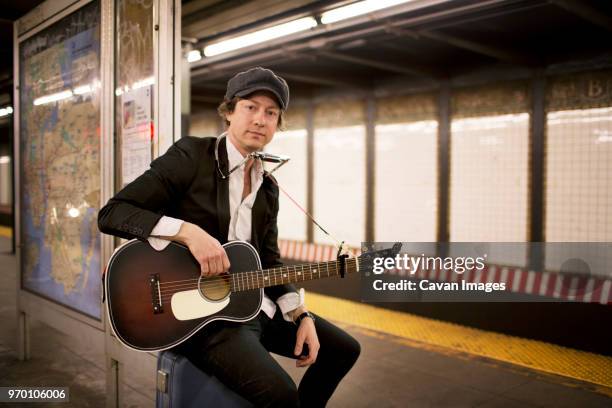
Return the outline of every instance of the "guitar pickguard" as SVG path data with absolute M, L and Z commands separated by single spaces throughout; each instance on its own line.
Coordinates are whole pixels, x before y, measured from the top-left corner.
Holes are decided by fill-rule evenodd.
M 171 297 L 171 308 L 173 314 L 177 320 L 191 320 L 206 317 L 218 312 L 225 308 L 230 302 L 230 298 L 228 297 L 222 301 L 214 302 L 208 301 L 201 296 L 199 290 L 190 290 L 176 293 Z

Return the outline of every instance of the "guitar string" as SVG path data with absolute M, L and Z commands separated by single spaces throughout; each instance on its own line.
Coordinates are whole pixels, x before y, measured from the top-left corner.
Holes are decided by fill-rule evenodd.
M 260 280 L 259 274 L 261 273 L 265 280 L 281 280 L 291 277 L 297 281 L 299 281 L 298 275 L 316 274 L 320 275 L 328 272 L 338 272 L 337 265 L 331 264 L 324 270 L 316 271 L 309 270 L 299 271 L 296 269 L 292 270 L 278 271 L 265 270 L 259 271 L 240 272 L 229 274 L 219 275 L 215 277 L 206 278 L 210 283 L 212 280 L 221 281 L 226 281 L 230 277 L 235 281 L 237 280 L 249 282 L 255 280 Z M 191 283 L 199 282 L 201 278 L 190 278 L 190 279 L 162 282 L 158 283 L 160 288 L 167 289 L 180 286 Z M 347 266 L 352 267 L 353 263 L 347 263 Z
M 235 281 L 233 285 L 230 280 L 224 280 L 224 282 L 219 284 L 211 285 L 206 285 L 205 289 L 224 289 L 229 288 L 230 292 L 241 292 L 243 291 L 260 289 L 260 287 L 250 287 L 251 282 L 244 285 L 246 286 L 241 288 Z M 160 300 L 163 303 L 169 302 L 174 294 L 184 291 L 188 289 L 198 289 L 198 285 L 191 284 L 187 284 L 187 286 L 179 288 L 167 290 L 162 293 Z M 312 280 L 311 278 L 318 273 L 313 273 L 308 280 Z M 334 276 L 338 276 L 338 274 L 334 274 Z
M 240 275 L 264 273 L 271 274 L 269 273 L 276 274 L 290 273 L 297 272 L 297 268 L 301 268 L 303 265 L 294 265 L 280 268 L 272 268 L 264 270 L 251 271 L 241 272 L 237 272 L 230 275 L 234 275 L 232 276 Z M 312 266 L 315 265 L 320 268 L 324 267 L 333 266 L 334 264 L 339 265 L 339 261 L 330 261 L 326 262 L 312 264 L 307 264 L 309 269 L 312 269 Z M 161 285 L 165 285 L 170 284 L 177 282 L 181 282 L 188 281 L 195 279 L 197 280 L 199 278 L 189 278 L 191 279 L 162 282 Z M 346 261 L 346 265 L 356 263 L 355 259 L 350 259 Z M 291 271 L 287 268 L 292 268 L 295 270 Z M 285 272 L 283 272 L 283 268 L 285 268 Z
M 230 279 L 230 276 L 235 276 L 239 274 L 246 274 L 251 272 L 241 272 L 236 274 L 226 275 L 222 277 L 211 278 L 207 281 L 202 283 L 203 289 L 215 289 L 230 286 L 234 288 L 246 287 L 246 290 L 257 289 L 255 288 L 249 288 L 255 281 L 260 282 L 260 278 L 256 276 L 250 279 L 246 278 L 239 279 Z M 199 278 L 183 280 L 184 283 L 170 287 L 165 287 L 163 291 L 159 291 L 165 295 L 176 293 L 183 290 L 193 288 L 197 289 L 200 285 L 194 281 L 199 282 Z M 316 275 L 320 276 L 321 275 L 320 271 L 317 272 L 307 271 L 302 274 L 308 279 L 303 280 L 312 280 L 312 277 Z M 328 270 L 336 276 L 339 275 L 339 271 L 335 269 L 333 270 Z M 284 274 L 285 276 L 279 277 L 282 283 L 282 279 L 286 279 L 289 274 Z M 277 284 L 275 280 L 275 284 L 268 286 L 273 286 Z M 260 273 L 257 270 L 255 274 Z M 177 283 L 182 281 L 173 281 Z M 299 281 L 299 279 L 294 281 Z
M 251 289 L 259 287 L 259 284 L 263 282 L 267 283 L 273 281 L 267 279 L 261 280 L 261 278 L 254 278 L 246 280 L 240 280 L 232 279 L 228 276 L 216 278 L 211 278 L 200 285 L 199 281 L 177 285 L 171 287 L 167 287 L 159 291 L 163 294 L 170 293 L 175 293 L 182 290 L 197 288 L 201 286 L 205 289 L 213 289 L 225 287 L 227 286 L 244 287 Z M 320 274 L 315 272 L 308 274 L 302 274 L 306 278 L 303 280 L 310 280 Z M 288 278 L 284 276 L 280 283 L 276 281 L 270 285 L 264 285 L 262 287 L 285 283 L 282 280 Z M 330 271 L 330 277 L 339 275 L 338 271 Z M 293 280 L 290 279 L 287 283 L 300 281 L 295 279 Z
M 206 289 L 210 289 L 212 286 L 214 289 L 229 288 L 231 292 L 240 292 L 250 290 L 255 290 L 260 288 L 258 287 L 249 287 L 250 284 L 246 284 L 245 287 L 240 288 L 236 283 L 232 284 L 229 280 L 224 280 L 226 282 L 215 285 L 207 285 Z M 162 301 L 162 303 L 170 301 L 173 295 L 179 292 L 183 291 L 187 289 L 198 289 L 198 285 L 192 285 L 194 284 L 175 290 L 168 290 L 162 293 L 160 300 Z M 317 273 L 314 273 L 309 277 L 312 278 Z M 338 274 L 333 275 L 338 277 Z
M 250 288 L 251 282 L 247 282 L 241 289 L 240 284 L 234 281 L 233 283 L 228 279 L 222 278 L 218 278 L 217 281 L 223 281 L 220 283 L 213 283 L 212 286 L 210 281 L 205 285 L 205 289 L 212 289 L 229 288 L 231 292 L 237 292 L 242 291 L 259 289 L 259 287 Z M 182 287 L 177 290 L 172 289 L 168 289 L 162 293 L 161 300 L 162 302 L 166 302 L 170 300 L 174 294 L 185 290 L 190 288 L 197 289 L 199 285 L 190 284 L 186 284 L 186 287 Z M 312 280 L 315 275 L 320 275 L 316 272 L 312 272 L 308 278 L 308 280 Z M 338 276 L 339 272 L 337 270 L 332 272 L 334 272 L 334 276 Z
M 203 282 L 199 278 L 195 278 L 178 283 L 174 283 L 170 285 L 159 284 L 160 290 L 165 291 L 184 287 L 190 285 L 197 285 L 201 282 L 208 287 L 215 284 L 223 285 L 227 282 L 231 281 L 240 284 L 244 283 L 249 285 L 256 281 L 257 282 L 274 282 L 275 285 L 278 282 L 285 283 L 282 281 L 289 279 L 290 282 L 299 282 L 301 277 L 303 277 L 305 281 L 307 277 L 320 276 L 325 277 L 325 274 L 330 274 L 338 275 L 339 271 L 336 269 L 330 268 L 323 273 L 315 272 L 284 273 L 281 275 L 263 275 L 259 276 L 259 272 L 251 275 L 243 275 L 237 276 L 233 274 L 227 275 L 228 274 L 207 278 Z
M 254 282 L 261 283 L 262 281 L 256 272 L 253 277 L 234 278 L 235 274 L 221 276 L 209 278 L 201 284 L 206 289 L 213 289 L 233 284 L 237 287 L 243 286 L 248 287 L 252 286 Z M 184 280 L 183 283 L 167 286 L 162 289 L 160 284 L 160 290 L 162 293 L 166 293 L 170 291 L 176 292 L 175 289 L 182 290 L 192 288 L 198 288 L 200 280 L 199 278 L 193 278 L 195 279 Z M 294 271 L 293 277 L 288 273 L 281 276 L 275 276 L 282 281 L 280 284 L 284 283 L 283 280 L 289 278 L 289 282 L 292 282 L 291 277 L 295 283 L 300 281 Z M 320 272 L 305 271 L 304 273 L 300 272 L 306 279 L 303 280 L 311 280 L 316 275 L 321 276 Z M 280 283 L 274 277 L 271 278 L 266 276 L 263 280 L 263 282 L 271 282 L 274 278 L 274 285 L 263 285 L 266 286 L 273 286 Z M 330 269 L 329 272 L 335 276 L 339 275 L 339 271 L 336 269 Z M 327 269 L 323 274 L 328 273 Z
M 269 285 L 260 286 L 252 283 L 241 285 L 236 282 L 225 281 L 225 282 L 214 285 L 206 285 L 203 287 L 204 291 L 209 290 L 221 289 L 225 290 L 229 288 L 233 292 L 237 292 L 247 290 L 252 290 L 262 288 Z M 170 290 L 164 291 L 161 295 L 162 299 L 170 297 L 179 292 L 191 289 L 195 289 L 196 290 L 200 289 L 198 285 L 191 284 L 181 288 L 177 288 Z
M 257 287 L 240 287 L 237 285 L 233 285 L 228 283 L 227 285 L 217 289 L 225 293 L 230 292 L 234 293 L 260 289 L 262 288 Z M 158 296 L 154 296 L 154 299 L 159 299 L 163 302 L 167 302 L 177 293 L 183 292 L 189 289 L 197 290 L 199 291 L 198 287 L 195 286 L 191 288 L 187 288 L 179 289 L 175 291 L 166 292 L 162 294 L 160 298 Z M 204 294 L 208 291 L 203 291 Z
M 217 277 L 205 278 L 208 279 L 215 279 L 217 278 L 223 280 L 230 275 L 235 280 L 248 281 L 258 279 L 260 274 L 271 279 L 283 279 L 290 275 L 291 275 L 295 278 L 301 274 L 316 274 L 327 273 L 327 271 L 337 271 L 337 265 L 333 264 L 337 262 L 331 262 L 328 264 L 323 266 L 320 271 L 304 270 L 298 270 L 299 266 L 291 268 L 294 270 L 279 270 L 271 269 L 255 271 L 239 272 L 230 274 L 218 275 Z M 199 281 L 200 277 L 182 280 L 178 280 L 159 283 L 160 288 L 169 288 L 177 285 L 181 285 L 186 283 Z M 347 262 L 347 266 L 353 266 L 353 262 Z

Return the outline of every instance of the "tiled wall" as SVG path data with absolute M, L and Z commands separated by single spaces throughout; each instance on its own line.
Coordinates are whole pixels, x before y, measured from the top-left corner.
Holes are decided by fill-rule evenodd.
M 455 242 L 525 242 L 528 237 L 527 215 L 528 211 L 528 169 L 529 153 L 528 144 L 529 115 L 525 113 L 458 119 L 452 122 L 450 210 L 450 239 Z M 525 266 L 527 259 L 527 252 L 522 250 L 510 252 L 505 249 L 496 253 L 489 251 L 488 261 L 504 265 Z
M 365 128 L 364 105 L 362 101 L 348 100 L 339 100 L 320 104 L 315 109 L 314 120 L 315 124 L 314 139 L 314 215 L 318 222 L 339 240 L 345 240 L 349 245 L 358 246 L 365 238 Z M 314 237 L 316 243 L 334 243 L 323 233 L 315 227 Z
M 612 71 L 599 71 L 556 78 L 550 81 L 547 94 L 547 129 L 545 171 L 545 236 L 547 241 L 595 241 L 612 242 Z
M 277 132 L 272 141 L 265 150 L 271 153 L 289 156 L 291 160 L 276 171 L 274 175 L 280 187 L 304 209 L 306 209 L 307 197 L 307 137 L 305 109 L 290 107 L 286 117 L 286 130 Z M 305 241 L 307 237 L 306 215 L 280 190 L 279 195 L 279 207 L 278 221 L 279 237 L 283 239 Z M 269 171 L 276 165 L 270 164 L 265 166 Z
M 524 242 L 528 240 L 529 178 L 529 136 L 530 116 L 527 112 L 528 93 L 525 83 L 514 83 L 454 91 L 452 99 L 452 115 L 450 149 L 450 179 L 449 234 L 451 242 Z M 527 252 L 523 250 L 512 251 L 502 250 L 495 252 L 493 248 L 488 255 L 488 261 L 506 265 L 524 266 L 527 262 Z
M 452 241 L 460 242 L 469 241 L 496 241 L 521 242 L 527 240 L 528 178 L 529 144 L 529 115 L 525 113 L 457 119 L 452 122 L 451 153 L 450 236 Z
M 612 73 L 595 73 L 570 76 L 556 79 L 550 84 L 548 98 L 545 174 L 545 239 L 550 242 L 612 242 Z M 600 251 L 591 257 L 590 274 L 596 275 L 609 274 L 612 269 L 612 252 Z M 546 269 L 558 270 L 570 254 L 547 251 Z
M 12 183 L 11 174 L 12 174 L 10 156 L 2 156 L 0 159 L 0 206 L 10 206 L 12 203 Z
M 375 128 L 375 143 L 376 147 L 375 164 L 375 240 L 380 241 L 401 241 L 432 242 L 436 241 L 437 229 L 437 181 L 438 169 L 437 165 L 438 127 L 434 95 L 403 96 L 377 100 L 377 124 Z
M 594 108 L 549 112 L 547 116 L 546 197 L 546 221 L 545 236 L 548 241 L 612 241 L 612 108 Z

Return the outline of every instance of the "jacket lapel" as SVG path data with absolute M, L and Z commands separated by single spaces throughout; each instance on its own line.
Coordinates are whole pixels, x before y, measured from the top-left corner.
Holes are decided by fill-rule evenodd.
M 261 234 L 266 221 L 267 198 L 266 177 L 257 194 L 252 210 L 252 216 L 251 223 L 252 227 L 251 236 L 251 243 L 258 251 L 261 247 L 259 240 Z
M 217 175 L 217 209 L 219 228 L 222 244 L 227 242 L 230 221 L 229 202 L 229 177 L 224 179 L 220 176 L 215 168 Z M 226 143 L 228 138 L 224 137 L 220 142 L 218 148 L 219 166 L 223 174 L 227 175 L 229 170 Z

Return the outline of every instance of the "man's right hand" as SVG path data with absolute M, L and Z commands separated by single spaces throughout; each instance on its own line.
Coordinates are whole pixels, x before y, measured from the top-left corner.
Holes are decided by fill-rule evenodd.
M 184 221 L 179 231 L 172 239 L 186 245 L 200 265 L 202 277 L 207 277 L 214 276 L 228 271 L 230 266 L 230 262 L 224 249 L 218 241 L 197 225 Z

